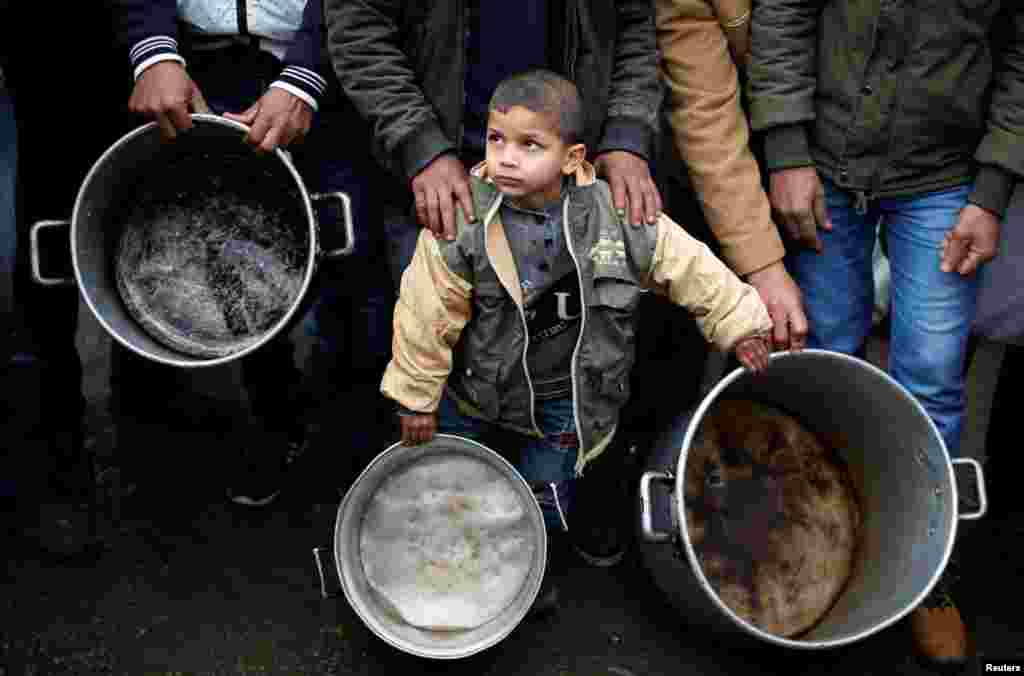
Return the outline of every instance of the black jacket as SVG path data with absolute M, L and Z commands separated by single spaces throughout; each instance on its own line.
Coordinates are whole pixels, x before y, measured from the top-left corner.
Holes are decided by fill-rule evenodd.
M 753 14 L 750 77 L 753 128 L 764 131 L 768 169 L 813 165 L 842 188 L 878 196 L 910 196 L 976 181 L 970 201 L 998 214 L 1004 213 L 1015 181 L 1024 175 L 1024 3 L 1019 0 L 759 0 Z
M 466 2 L 474 0 L 432 0 L 428 2 L 402 2 L 398 0 L 324 0 L 329 52 L 333 67 L 347 95 L 374 127 L 373 148 L 379 161 L 398 176 L 409 180 L 440 154 L 460 149 L 464 105 Z M 586 122 L 584 140 L 592 154 L 610 150 L 625 150 L 650 160 L 662 95 L 656 46 L 653 3 L 649 0 L 552 0 L 548 54 L 555 55 L 549 67 L 576 82 L 582 97 Z

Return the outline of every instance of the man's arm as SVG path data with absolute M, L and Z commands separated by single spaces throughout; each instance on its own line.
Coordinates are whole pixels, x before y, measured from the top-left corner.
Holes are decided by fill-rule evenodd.
M 1002 46 L 1002 50 L 996 53 L 996 68 L 991 89 L 991 98 L 986 132 L 974 156 L 981 166 L 969 201 L 1001 217 L 1005 214 L 1015 182 L 1024 176 L 1024 10 L 1020 3 L 1004 3 L 1003 16 L 997 17 L 993 43 Z
M 815 96 L 817 73 L 817 32 L 820 3 L 813 0 L 773 0 L 757 3 L 753 12 L 750 68 L 751 122 L 754 129 L 764 134 L 766 168 L 770 173 L 770 201 L 779 221 L 794 241 L 821 253 L 824 249 L 817 229 L 830 230 L 832 226 L 827 213 L 824 190 L 810 154 L 806 125 L 815 118 Z
M 456 146 L 442 131 L 435 111 L 424 95 L 401 42 L 400 17 L 404 3 L 394 0 L 324 0 L 330 58 L 334 69 L 346 93 L 364 117 L 373 124 L 375 153 L 396 174 L 410 180 L 441 154 L 454 151 Z
M 708 0 L 656 0 L 657 26 L 663 76 L 668 88 L 667 112 L 680 154 L 685 161 L 708 222 L 730 267 L 756 288 L 769 309 L 774 325 L 773 343 L 778 349 L 799 349 L 804 346 L 808 325 L 799 290 L 783 266 L 784 247 L 771 215 L 770 204 L 762 186 L 758 166 L 749 147 L 749 128 L 740 102 L 738 73 L 730 51 L 742 58 L 745 40 L 737 36 L 738 26 L 733 26 L 733 44 L 741 46 L 731 48 L 723 22 L 735 20 L 719 16 Z M 749 16 L 749 4 L 733 3 L 731 15 Z
M 993 45 L 1003 47 L 996 57 L 986 132 L 974 156 L 980 166 L 968 204 L 960 213 L 957 224 L 944 238 L 939 269 L 964 275 L 973 274 L 980 265 L 992 259 L 997 254 L 1000 232 L 1000 219 L 1004 216 L 1016 182 L 1024 175 L 1024 48 L 1024 12 L 1019 3 L 1005 3 L 1001 15 L 997 16 L 991 38 Z
M 178 54 L 177 35 L 177 8 L 175 0 L 111 0 L 111 4 L 117 42 L 128 48 L 134 75 L 136 80 L 147 67 L 161 61 L 169 60 L 184 64 L 182 57 Z
M 313 116 L 327 90 L 327 82 L 322 71 L 327 65 L 321 62 L 321 37 L 323 9 L 321 0 L 308 0 L 304 9 L 302 22 L 285 56 L 283 71 L 259 100 L 242 113 L 224 115 L 251 127 L 246 140 L 260 151 L 268 152 L 301 139 L 307 134 L 312 124 Z
M 651 176 L 649 164 L 662 96 L 661 84 L 658 71 L 653 5 L 650 0 L 622 0 L 615 3 L 617 33 L 607 112 L 601 138 L 595 150 L 594 163 L 599 175 L 605 178 L 611 186 L 616 209 L 625 212 L 628 208 L 628 220 L 633 223 L 654 222 L 662 208 L 662 199 Z

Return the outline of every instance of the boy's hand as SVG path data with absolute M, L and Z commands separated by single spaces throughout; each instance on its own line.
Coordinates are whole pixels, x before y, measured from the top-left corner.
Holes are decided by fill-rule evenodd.
M 409 446 L 416 445 L 430 441 L 434 436 L 436 432 L 436 414 L 400 414 L 399 417 L 401 424 L 401 444 Z
M 753 336 L 742 340 L 738 342 L 734 349 L 736 355 L 739 361 L 749 370 L 756 373 L 762 371 L 768 367 L 769 363 L 769 348 L 765 339 L 760 336 Z

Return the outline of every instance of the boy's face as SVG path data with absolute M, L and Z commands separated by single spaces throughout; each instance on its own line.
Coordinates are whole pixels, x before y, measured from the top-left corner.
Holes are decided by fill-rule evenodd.
M 489 115 L 486 150 L 487 173 L 502 192 L 525 207 L 540 208 L 560 198 L 562 176 L 572 174 L 582 161 L 585 149 L 582 144 L 567 145 L 560 137 L 555 122 L 550 116 L 533 112 L 521 106 L 514 106 L 501 110 L 492 108 Z

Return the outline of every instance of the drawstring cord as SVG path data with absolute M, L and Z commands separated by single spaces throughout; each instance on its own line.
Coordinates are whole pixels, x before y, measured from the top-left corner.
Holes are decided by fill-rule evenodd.
M 855 201 L 854 208 L 857 214 L 862 216 L 867 213 L 869 206 L 870 198 L 869 194 L 863 191 L 854 191 Z
M 567 533 L 569 529 L 565 515 L 559 498 L 555 482 L 551 482 L 549 485 L 552 491 L 554 498 L 556 508 L 562 523 L 563 530 Z

